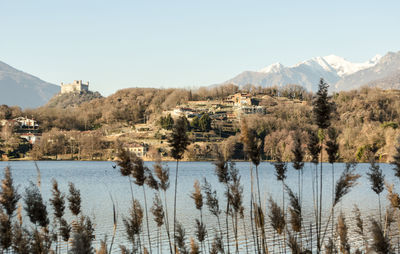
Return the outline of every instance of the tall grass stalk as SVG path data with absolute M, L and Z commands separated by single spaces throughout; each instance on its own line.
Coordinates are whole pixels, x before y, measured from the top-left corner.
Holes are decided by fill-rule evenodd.
M 251 201 L 252 207 L 254 202 L 253 199 L 258 197 L 258 206 L 261 207 L 261 197 L 259 180 L 258 167 L 260 163 L 264 145 L 264 139 L 265 135 L 258 135 L 255 130 L 248 128 L 247 122 L 244 119 L 241 123 L 241 140 L 244 146 L 244 151 L 248 158 L 256 167 L 256 171 L 257 195 L 254 195 L 254 190 L 252 185 L 251 192 Z M 260 251 L 258 240 L 259 240 L 257 227 L 255 226 L 256 237 L 257 245 L 257 250 Z M 262 248 L 263 250 L 267 249 L 266 242 L 262 237 L 261 242 Z M 250 166 L 251 175 L 253 169 Z M 252 214 L 252 210 L 250 213 Z
M 328 95 L 328 84 L 321 78 L 318 86 L 318 90 L 314 98 L 313 103 L 313 114 L 314 122 L 318 127 L 318 136 L 320 143 L 321 148 L 325 137 L 325 130 L 331 125 L 330 121 L 331 115 L 334 109 L 334 104 L 329 101 L 330 99 Z M 320 253 L 322 245 L 321 238 L 322 216 L 322 205 L 323 175 L 323 154 L 321 151 L 320 156 L 320 164 L 319 187 L 317 183 L 317 188 L 319 192 L 319 200 L 317 204 L 318 211 L 317 226 L 317 252 Z
M 164 202 L 165 212 L 164 217 L 165 223 L 164 223 L 168 239 L 169 246 L 170 252 L 172 254 L 173 252 L 171 242 L 170 232 L 169 221 L 168 208 L 167 197 L 167 193 L 166 193 L 170 185 L 169 176 L 169 169 L 167 166 L 163 166 L 161 163 L 161 158 L 159 157 L 153 167 L 154 167 L 154 172 L 159 181 L 159 189 L 163 190 L 164 198 Z
M 190 142 L 186 133 L 188 128 L 187 123 L 187 119 L 183 117 L 179 117 L 175 122 L 172 131 L 171 135 L 168 141 L 171 149 L 171 155 L 176 161 L 175 183 L 174 190 L 174 245 L 175 247 L 176 233 L 176 204 L 177 192 L 178 178 L 179 162 L 183 157 L 185 151 Z M 176 247 L 175 250 L 176 253 Z
M 162 202 L 160 198 L 158 193 L 156 194 L 155 195 L 153 201 L 153 206 L 151 207 L 151 211 L 154 217 L 154 220 L 157 226 L 157 241 L 158 253 L 160 253 L 160 247 L 162 253 L 162 244 L 160 244 L 160 238 L 161 228 L 164 223 L 164 220 L 165 216 L 163 207 Z
M 248 240 L 247 231 L 244 215 L 243 210 L 241 213 L 241 217 L 243 228 L 243 229 L 245 240 L 246 254 L 250 253 L 249 252 L 248 245 Z
M 238 218 L 239 214 L 243 214 L 244 207 L 243 206 L 243 188 L 241 185 L 240 181 L 240 177 L 238 173 L 238 171 L 233 162 L 231 162 L 229 166 L 229 171 L 231 182 L 230 180 L 229 187 L 228 185 L 229 189 L 228 201 L 231 205 L 232 209 L 232 216 L 234 231 L 236 247 L 236 251 L 238 254 L 239 249 L 238 238 Z
M 371 184 L 371 189 L 377 194 L 378 198 L 379 213 L 380 223 L 382 223 L 382 216 L 381 199 L 380 195 L 381 193 L 384 189 L 384 175 L 378 164 L 375 163 L 375 156 L 373 153 L 370 158 L 370 166 L 369 171 L 367 174 L 369 180 Z
M 57 233 L 56 246 L 56 253 L 58 249 L 59 251 L 59 236 L 61 229 L 61 224 L 60 222 L 64 214 L 65 206 L 65 195 L 60 192 L 62 191 L 59 190 L 57 181 L 54 178 L 52 181 L 52 197 L 50 200 L 50 202 L 53 207 L 54 213 L 53 213 L 55 221 L 55 225 Z
M 202 187 L 202 189 L 204 192 L 206 199 L 206 204 L 210 213 L 214 216 L 216 217 L 218 226 L 219 234 L 218 240 L 219 239 L 221 243 L 222 252 L 224 253 L 225 252 L 223 246 L 224 246 L 223 241 L 223 233 L 220 220 L 220 215 L 222 211 L 221 210 L 219 206 L 219 201 L 217 196 L 217 192 L 214 190 L 212 190 L 211 184 L 207 182 L 206 178 L 204 178 L 204 183 Z M 210 251 L 213 249 L 211 244 L 211 248 Z M 208 243 L 209 241 L 207 237 Z
M 332 169 L 332 175 L 331 179 L 332 189 L 332 204 L 334 203 L 335 187 L 334 188 L 335 176 L 335 169 L 334 164 L 339 158 L 339 144 L 337 143 L 338 133 L 333 127 L 329 127 L 331 128 L 328 128 L 328 136 L 329 138 L 326 143 L 326 147 L 325 149 L 328 155 L 328 161 L 331 165 Z M 335 219 L 334 208 L 332 212 L 331 234 L 331 239 L 333 239 L 334 233 L 334 229 Z
M 225 188 L 226 204 L 225 218 L 226 234 L 227 249 L 228 253 L 230 253 L 230 249 L 229 228 L 229 209 L 230 204 L 229 199 L 230 193 L 229 184 L 232 179 L 229 171 L 229 167 L 227 159 L 224 156 L 221 152 L 217 150 L 216 153 L 217 160 L 214 162 L 215 168 L 215 172 L 218 178 L 219 182 L 223 184 Z
M 277 155 L 277 160 L 274 164 L 275 169 L 276 173 L 275 174 L 278 181 L 281 181 L 282 185 L 282 209 L 284 218 L 286 217 L 285 208 L 285 180 L 287 176 L 286 174 L 287 170 L 287 163 L 282 161 L 282 156 L 280 151 Z M 286 230 L 284 230 L 283 233 L 283 240 L 285 244 L 286 242 Z M 286 252 L 286 247 L 284 250 L 285 254 Z
M 197 231 L 197 239 L 200 243 L 201 248 L 200 249 L 205 252 L 205 245 L 204 243 L 205 237 L 207 233 L 205 227 L 203 223 L 202 209 L 203 205 L 203 197 L 200 184 L 198 180 L 195 180 L 193 187 L 194 187 L 194 191 L 192 192 L 191 197 L 194 201 L 196 209 L 199 211 L 200 221 L 196 221 Z
M 302 179 L 304 163 L 304 158 L 305 154 L 302 145 L 301 135 L 300 131 L 295 131 L 295 132 L 292 138 L 293 140 L 293 146 L 292 153 L 294 157 L 293 162 L 293 167 L 297 172 L 298 170 L 298 194 L 300 199 L 300 203 L 301 205 L 302 189 Z
M 321 240 L 321 243 L 323 243 L 327 232 L 328 226 L 332 217 L 335 206 L 342 200 L 344 196 L 348 194 L 351 190 L 357 183 L 357 180 L 361 177 L 359 174 L 355 174 L 355 164 L 349 163 L 347 163 L 345 169 L 338 180 L 337 181 L 335 187 L 335 194 L 334 201 L 331 207 L 331 208 L 325 227 Z
M 314 163 L 315 168 L 310 171 L 315 173 L 314 174 L 312 173 L 311 181 L 313 197 L 314 213 L 316 230 L 317 238 L 317 244 L 319 241 L 318 230 L 319 218 L 318 220 L 319 215 L 318 210 L 319 205 L 318 198 L 318 169 L 319 155 L 321 151 L 321 147 L 318 136 L 314 131 L 308 131 L 308 136 L 307 149 L 311 157 L 311 161 L 313 165 Z
M 110 192 L 110 197 L 112 202 L 113 210 L 113 231 L 110 245 L 108 253 L 112 253 L 112 249 L 114 242 L 117 230 L 118 220 L 118 216 L 115 205 L 115 204 Z M 103 240 L 106 241 L 106 240 L 107 239 Z
M 132 176 L 135 180 L 135 184 L 142 187 L 144 199 L 145 209 L 146 220 L 147 232 L 147 236 L 149 247 L 150 252 L 152 252 L 151 242 L 150 235 L 149 222 L 147 204 L 147 199 L 146 195 L 145 186 L 146 180 L 150 173 L 150 171 L 144 164 L 143 160 L 134 153 L 130 153 L 124 149 L 121 148 L 121 150 L 119 154 L 120 160 L 118 164 L 120 167 L 120 171 L 123 176 Z

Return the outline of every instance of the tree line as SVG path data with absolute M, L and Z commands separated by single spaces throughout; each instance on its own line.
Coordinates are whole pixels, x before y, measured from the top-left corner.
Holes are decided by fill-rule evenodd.
M 241 89 L 234 85 L 225 85 L 220 87 L 198 89 L 194 91 L 183 89 L 167 89 L 139 88 L 123 89 L 106 98 L 100 98 L 83 103 L 73 108 L 44 107 L 36 109 L 21 110 L 17 107 L 0 106 L 0 119 L 12 119 L 19 116 L 25 116 L 37 120 L 44 136 L 51 132 L 59 131 L 67 135 L 76 131 L 100 133 L 100 139 L 116 129 L 133 126 L 138 123 L 159 123 L 162 128 L 171 130 L 173 123 L 172 117 L 162 115 L 163 111 L 172 109 L 176 106 L 185 103 L 189 100 L 199 100 L 224 98 L 228 95 L 237 92 L 259 93 L 269 95 L 262 102 L 267 109 L 267 114 L 248 116 L 247 121 L 250 127 L 265 135 L 265 154 L 262 159 L 273 159 L 273 149 L 278 145 L 287 144 L 282 155 L 289 161 L 292 156 L 290 152 L 292 143 L 289 139 L 298 128 L 304 135 L 314 128 L 312 124 L 312 94 L 307 93 L 296 86 L 290 86 L 278 89 L 273 87 L 267 88 L 248 86 Z M 394 152 L 394 139 L 399 134 L 400 112 L 399 90 L 384 90 L 366 87 L 353 91 L 334 93 L 332 99 L 336 106 L 332 116 L 331 125 L 338 130 L 338 141 L 342 155 L 341 160 L 350 161 L 356 153 L 358 161 L 367 161 L 368 150 L 375 149 L 380 161 L 389 161 Z M 24 142 L 15 135 L 9 135 L 10 130 L 3 126 L 0 142 L 0 151 L 13 156 L 17 156 L 32 148 L 27 144 L 21 147 L 17 144 Z M 222 133 L 220 129 L 214 129 L 206 113 L 192 120 L 190 128 L 195 131 Z M 225 142 L 238 144 L 240 133 L 240 124 L 235 128 L 236 136 L 225 138 Z M 235 159 L 242 159 L 240 145 L 236 145 L 237 150 Z M 293 103 L 276 99 L 285 94 Z M 57 156 L 53 153 L 38 147 L 35 151 L 43 151 L 50 156 Z M 112 149 L 109 143 L 104 142 L 101 147 Z M 297 103 L 293 98 L 303 99 L 303 103 Z

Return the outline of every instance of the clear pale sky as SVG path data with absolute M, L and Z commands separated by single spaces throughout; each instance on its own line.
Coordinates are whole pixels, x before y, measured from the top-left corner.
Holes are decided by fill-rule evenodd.
M 75 79 L 90 81 L 91 89 L 109 95 L 119 89 L 129 87 L 195 87 L 223 82 L 245 70 L 258 70 L 277 61 L 287 66 L 317 56 L 333 54 L 341 56 L 351 61 L 362 62 L 378 54 L 400 50 L 400 1 L 354 0 L 340 1 L 233 1 L 204 0 L 198 1 L 187 0 L 177 1 L 168 0 L 158 1 L 81 1 L 41 0 L 0 0 L 0 60 L 51 83 L 71 82 Z

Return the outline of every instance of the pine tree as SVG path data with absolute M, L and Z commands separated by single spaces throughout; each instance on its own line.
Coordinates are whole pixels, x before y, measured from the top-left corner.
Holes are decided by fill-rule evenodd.
M 327 129 L 330 125 L 330 117 L 333 109 L 333 105 L 329 102 L 328 91 L 328 84 L 321 78 L 320 80 L 318 92 L 317 91 L 316 96 L 313 102 L 313 113 L 314 121 L 320 129 Z
M 319 84 L 319 88 L 313 101 L 313 117 L 315 124 L 319 127 L 318 134 L 321 146 L 325 135 L 324 131 L 330 126 L 331 122 L 330 123 L 331 114 L 334 108 L 332 103 L 329 102 L 328 89 L 328 85 L 321 77 Z M 320 165 L 319 186 L 317 185 L 317 200 L 319 195 L 319 199 L 317 203 L 317 217 L 316 215 L 317 223 L 317 252 L 320 253 L 322 245 L 321 240 L 321 235 L 322 213 L 322 193 L 323 187 L 322 178 L 323 180 L 322 161 L 323 161 L 322 156 L 323 153 L 320 153 Z

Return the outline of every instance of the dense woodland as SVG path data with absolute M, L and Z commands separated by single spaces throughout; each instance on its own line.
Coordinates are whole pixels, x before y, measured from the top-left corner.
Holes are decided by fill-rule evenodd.
M 161 116 L 163 111 L 170 110 L 190 100 L 218 100 L 240 91 L 255 95 L 269 95 L 271 99 L 259 102 L 267 108 L 267 115 L 251 115 L 247 117 L 248 124 L 258 132 L 265 136 L 265 155 L 263 159 L 275 159 L 273 153 L 277 146 L 284 150 L 283 159 L 291 160 L 292 133 L 299 130 L 304 134 L 316 128 L 312 121 L 312 99 L 314 95 L 295 85 L 291 85 L 281 88 L 274 87 L 264 88 L 249 85 L 241 89 L 234 85 L 224 85 L 211 88 L 201 88 L 196 90 L 180 89 L 133 88 L 120 90 L 106 98 L 90 95 L 90 100 L 64 99 L 59 103 L 54 100 L 42 108 L 21 110 L 17 107 L 0 106 L 0 119 L 10 119 L 20 116 L 26 116 L 38 121 L 43 137 L 41 144 L 31 147 L 18 138 L 11 128 L 3 128 L 1 132 L 0 149 L 3 153 L 15 155 L 31 150 L 30 156 L 39 159 L 45 155 L 73 154 L 75 159 L 109 159 L 109 153 L 119 144 L 103 138 L 123 128 L 133 128 L 135 124 L 147 122 L 166 129 L 171 128 L 172 122 L 167 127 Z M 384 90 L 364 87 L 358 90 L 336 93 L 330 96 L 335 108 L 332 124 L 338 131 L 341 156 L 342 161 L 366 161 L 365 155 L 370 149 L 375 150 L 380 161 L 390 161 L 393 154 L 393 142 L 399 134 L 400 112 L 400 90 Z M 235 136 L 233 132 L 224 138 L 223 145 L 235 145 L 234 159 L 243 159 L 243 146 L 239 143 L 240 123 L 238 123 Z M 191 131 L 218 133 L 207 122 L 200 127 L 199 123 Z M 207 155 L 193 158 L 193 151 L 188 151 L 185 159 L 207 159 Z M 305 103 L 286 103 L 276 99 L 282 97 L 292 100 L 299 100 Z M 206 153 L 208 148 L 204 148 L 200 153 Z M 71 104 L 64 103 L 71 100 Z M 305 159 L 310 160 L 309 156 Z

